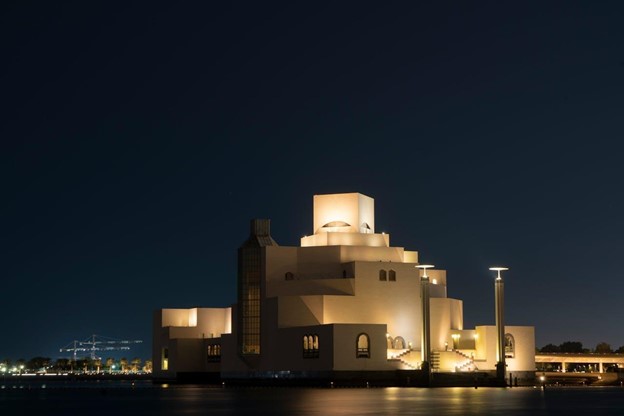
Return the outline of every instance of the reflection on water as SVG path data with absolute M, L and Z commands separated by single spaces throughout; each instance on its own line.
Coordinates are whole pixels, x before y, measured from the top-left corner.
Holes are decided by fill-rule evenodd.
M 317 415 L 332 416 L 355 415 L 536 415 L 621 415 L 624 407 L 624 390 L 620 388 L 549 388 L 545 391 L 531 388 L 502 389 L 498 388 L 382 388 L 360 389 L 282 388 L 224 388 L 196 386 L 154 386 L 148 383 L 49 383 L 43 388 L 42 384 L 0 386 L 0 415 L 11 415 L 44 413 L 48 415 L 88 414 L 93 415 L 261 415 Z

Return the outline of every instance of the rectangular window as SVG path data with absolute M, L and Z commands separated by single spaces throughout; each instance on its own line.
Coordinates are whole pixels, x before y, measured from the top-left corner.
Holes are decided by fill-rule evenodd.
M 161 368 L 163 371 L 167 371 L 168 369 L 168 348 L 162 348 L 162 357 L 161 355 L 162 363 Z

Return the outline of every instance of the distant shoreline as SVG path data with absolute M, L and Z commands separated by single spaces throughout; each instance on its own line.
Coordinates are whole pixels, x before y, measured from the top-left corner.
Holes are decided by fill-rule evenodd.
M 36 374 L 10 375 L 8 374 L 0 377 L 0 380 L 20 381 L 69 380 L 67 381 L 82 380 L 152 380 L 152 374 L 80 374 L 68 373 L 66 374 Z

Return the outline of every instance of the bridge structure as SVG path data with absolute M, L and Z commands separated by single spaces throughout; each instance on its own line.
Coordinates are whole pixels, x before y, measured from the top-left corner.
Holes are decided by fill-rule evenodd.
M 624 354 L 610 353 L 605 354 L 595 353 L 539 353 L 535 355 L 536 369 L 536 378 L 539 382 L 550 384 L 554 383 L 569 384 L 610 384 L 624 382 Z

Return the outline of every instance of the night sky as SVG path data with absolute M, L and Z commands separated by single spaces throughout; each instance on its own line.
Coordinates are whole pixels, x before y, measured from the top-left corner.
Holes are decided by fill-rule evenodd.
M 312 233 L 312 195 L 356 191 L 376 199 L 376 231 L 390 233 L 392 245 L 419 251 L 421 260 L 448 270 L 448 296 L 464 300 L 465 327 L 494 323 L 493 265 L 506 265 L 506 322 L 536 327 L 536 345 L 576 340 L 591 348 L 603 340 L 615 348 L 623 345 L 624 243 L 624 4 L 620 2 L 269 2 L 4 2 L 0 6 L 0 169 L 2 200 L 0 207 L 0 358 L 59 357 L 58 347 L 93 334 L 146 341 L 127 356 L 149 357 L 152 311 L 162 307 L 229 306 L 236 299 L 236 250 L 247 237 L 250 218 L 271 218 L 273 238 L 281 245 L 298 245 L 301 236 Z

